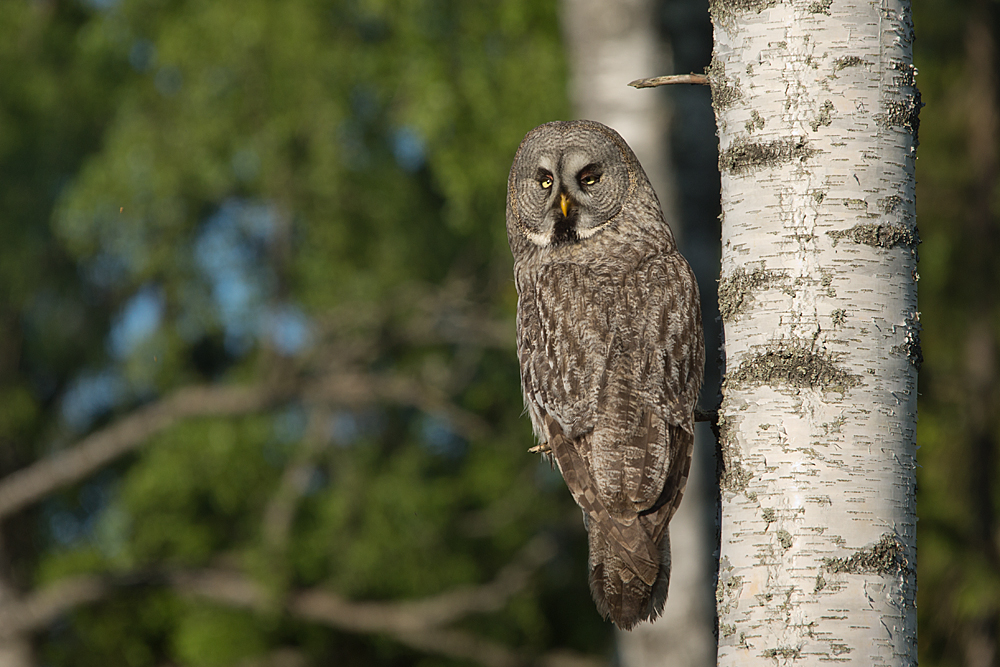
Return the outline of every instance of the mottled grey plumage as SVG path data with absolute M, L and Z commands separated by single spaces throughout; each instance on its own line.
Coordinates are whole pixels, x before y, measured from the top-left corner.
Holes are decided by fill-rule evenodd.
M 614 130 L 593 121 L 551 122 L 529 131 L 516 153 L 508 182 L 507 227 L 518 294 L 517 343 L 525 401 L 542 451 L 551 453 L 584 516 L 590 543 L 590 587 L 599 611 L 625 630 L 660 614 L 666 598 L 670 568 L 668 522 L 678 507 L 689 471 L 693 442 L 693 409 L 702 382 L 704 353 L 697 283 L 688 264 L 679 253 L 645 173 L 630 148 Z

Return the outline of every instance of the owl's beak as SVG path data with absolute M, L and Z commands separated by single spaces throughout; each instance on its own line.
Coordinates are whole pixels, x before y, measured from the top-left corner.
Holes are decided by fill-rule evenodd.
M 567 218 L 570 204 L 570 200 L 568 196 L 564 193 L 560 193 L 560 206 L 563 216 Z

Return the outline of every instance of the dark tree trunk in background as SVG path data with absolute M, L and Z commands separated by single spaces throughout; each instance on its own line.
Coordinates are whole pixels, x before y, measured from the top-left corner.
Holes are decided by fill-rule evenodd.
M 999 244 L 997 223 L 993 211 L 998 173 L 998 130 L 1000 123 L 997 72 L 996 3 L 979 0 L 974 4 L 967 21 L 966 48 L 969 80 L 977 83 L 968 89 L 969 156 L 974 180 L 965 225 L 968 281 L 970 285 L 993 286 L 989 289 L 980 289 L 971 301 L 970 322 L 964 343 L 966 363 L 965 396 L 971 451 L 968 458 L 974 545 L 994 570 L 1000 570 L 999 533 L 994 509 L 995 480 L 994 472 L 997 468 L 997 416 L 993 409 L 998 400 L 996 331 L 993 319 L 998 259 L 995 250 Z M 1000 624 L 1000 601 L 986 610 L 966 628 L 962 642 L 968 667 L 990 667 L 997 664 L 998 628 Z

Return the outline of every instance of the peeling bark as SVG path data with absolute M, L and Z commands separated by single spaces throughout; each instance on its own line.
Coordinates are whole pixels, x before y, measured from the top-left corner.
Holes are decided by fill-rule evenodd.
M 726 376 L 720 415 L 722 514 L 721 560 L 717 592 L 720 665 L 768 665 L 823 661 L 863 665 L 916 665 L 915 438 L 917 368 L 922 359 L 916 298 L 915 153 L 921 103 L 912 62 L 913 28 L 906 0 L 782 0 L 712 0 L 717 49 L 709 73 L 719 130 L 723 212 L 721 308 L 725 327 Z

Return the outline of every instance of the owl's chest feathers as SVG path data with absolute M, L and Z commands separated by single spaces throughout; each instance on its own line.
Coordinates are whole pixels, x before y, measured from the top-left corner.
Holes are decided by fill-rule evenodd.
M 620 258 L 618 263 L 580 263 L 569 261 L 527 264 L 515 267 L 519 294 L 519 353 L 529 372 L 523 379 L 526 393 L 557 420 L 571 438 L 593 430 L 602 410 L 630 395 L 639 403 L 649 404 L 653 399 L 645 394 L 643 382 L 630 383 L 631 389 L 622 385 L 622 379 L 651 361 L 652 346 L 644 345 L 643 313 L 651 306 L 644 297 L 649 293 L 637 286 L 648 283 L 647 277 L 660 274 L 657 265 L 669 260 L 657 252 L 643 256 Z

